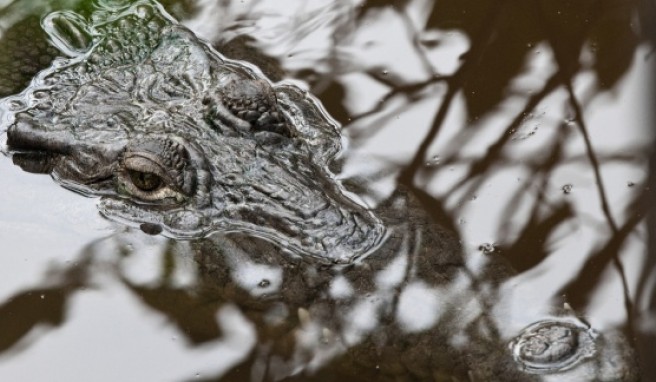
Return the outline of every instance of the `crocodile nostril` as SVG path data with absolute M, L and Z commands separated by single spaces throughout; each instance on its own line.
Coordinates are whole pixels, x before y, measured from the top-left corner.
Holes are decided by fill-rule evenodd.
M 13 149 L 19 149 L 26 145 L 23 139 L 23 134 L 21 134 L 20 130 L 16 124 L 12 124 L 7 130 L 7 146 Z
M 27 131 L 28 128 L 22 122 L 18 122 L 11 125 L 7 130 L 7 146 L 13 149 L 24 149 L 31 145 L 28 138 L 30 134 Z

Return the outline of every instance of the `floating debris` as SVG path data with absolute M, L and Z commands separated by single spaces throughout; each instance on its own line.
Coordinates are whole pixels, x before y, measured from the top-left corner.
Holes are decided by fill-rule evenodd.
M 585 359 L 593 356 L 596 352 L 595 341 L 596 334 L 592 329 L 569 322 L 550 320 L 545 320 L 533 324 L 524 329 L 509 345 L 514 359 L 525 372 L 536 374 L 543 374 L 560 372 L 571 368 Z
M 494 252 L 497 250 L 494 243 L 483 243 L 485 244 L 481 244 L 478 249 L 484 253 L 487 254 Z

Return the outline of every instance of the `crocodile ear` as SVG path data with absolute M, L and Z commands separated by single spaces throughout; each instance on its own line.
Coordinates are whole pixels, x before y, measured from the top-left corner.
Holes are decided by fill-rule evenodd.
M 327 165 L 342 149 L 343 140 L 338 123 L 333 119 L 329 115 L 314 96 L 292 84 L 278 83 L 274 88 L 281 111 L 285 113 L 295 128 L 295 136 L 304 141 L 311 147 L 315 160 L 322 162 Z
M 87 24 L 83 17 L 70 11 L 52 12 L 42 20 L 42 27 L 49 37 L 51 43 L 63 53 L 71 57 L 79 56 L 87 52 L 92 47 L 93 39 L 87 28 Z

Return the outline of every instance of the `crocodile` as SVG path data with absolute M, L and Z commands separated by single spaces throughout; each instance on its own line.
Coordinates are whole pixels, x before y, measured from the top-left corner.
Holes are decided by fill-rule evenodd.
M 369 251 L 383 236 L 382 225 L 371 212 L 346 196 L 337 183 L 331 181 L 326 162 L 340 150 L 340 136 L 335 125 L 309 96 L 296 87 L 282 85 L 274 88 L 252 68 L 228 61 L 197 40 L 191 32 L 176 24 L 158 8 L 141 4 L 88 29 L 80 16 L 67 12 L 53 13 L 43 21 L 62 50 L 75 57 L 55 61 L 52 66 L 35 77 L 25 99 L 25 107 L 15 113 L 15 120 L 8 130 L 8 143 L 13 149 L 29 151 L 13 157 L 25 170 L 50 173 L 64 185 L 83 193 L 106 196 L 100 210 L 106 216 L 163 230 L 174 237 L 198 237 L 216 230 L 246 230 L 282 243 L 290 250 L 343 263 Z
M 325 348 L 296 346 L 297 356 L 330 360 L 339 356 L 345 373 L 359 375 L 386 360 L 397 360 L 381 367 L 393 380 L 401 371 L 422 380 L 434 380 L 441 370 L 456 378 L 515 381 L 550 380 L 636 380 L 631 351 L 620 337 L 600 335 L 570 314 L 534 323 L 508 341 L 500 339 L 487 318 L 488 299 L 474 292 L 476 285 L 496 286 L 513 273 L 501 262 L 492 260 L 490 278 L 477 279 L 468 270 L 456 235 L 428 216 L 416 197 L 400 188 L 376 209 L 369 208 L 338 181 L 332 165 L 344 149 L 340 128 L 312 95 L 290 82 L 271 83 L 258 68 L 243 61 L 229 60 L 174 20 L 159 4 L 151 0 L 134 2 L 100 2 L 88 18 L 66 10 L 46 15 L 41 24 L 61 56 L 37 74 L 22 93 L 3 99 L 2 108 L 9 152 L 15 164 L 28 172 L 49 174 L 62 186 L 87 196 L 100 197 L 98 208 L 103 216 L 152 234 L 194 242 L 199 263 L 222 294 L 235 288 L 224 284 L 238 268 L 247 266 L 281 270 L 278 284 L 267 278 L 234 302 L 266 323 L 259 290 L 277 289 L 276 299 L 299 316 L 284 316 L 287 324 L 321 338 L 307 343 L 334 344 Z M 396 307 L 413 299 L 432 302 L 445 311 L 422 323 L 398 314 Z M 342 321 L 356 305 L 384 318 L 354 326 Z M 276 368 L 288 377 L 297 372 L 297 364 Z M 405 263 L 406 274 L 395 275 L 391 265 Z M 475 345 L 458 347 L 455 333 Z M 370 378 L 383 380 L 378 370 Z M 349 285 L 358 285 L 357 292 L 350 291 Z

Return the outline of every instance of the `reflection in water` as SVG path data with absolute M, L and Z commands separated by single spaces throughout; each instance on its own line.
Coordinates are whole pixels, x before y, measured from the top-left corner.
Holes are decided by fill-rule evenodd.
M 274 79 L 291 77 L 305 82 L 343 126 L 352 143 L 338 165 L 345 185 L 375 207 L 389 232 L 376 253 L 349 266 L 324 266 L 305 258 L 282 254 L 275 245 L 237 232 L 189 242 L 154 238 L 119 228 L 112 237 L 90 241 L 73 265 L 57 262 L 36 287 L 18 289 L 0 305 L 0 327 L 10 328 L 0 340 L 0 373 L 12 376 L 60 332 L 71 334 L 91 313 L 98 324 L 87 332 L 131 333 L 102 318 L 109 310 L 120 309 L 118 321 L 138 312 L 125 326 L 150 335 L 91 344 L 95 347 L 115 346 L 104 354 L 109 357 L 143 341 L 154 345 L 153 357 L 170 361 L 156 366 L 144 361 L 136 365 L 144 379 L 195 380 L 493 380 L 599 380 L 635 380 L 627 340 L 653 337 L 655 320 L 648 303 L 654 288 L 651 268 L 640 269 L 646 259 L 643 205 L 650 194 L 646 182 L 646 159 L 652 138 L 639 87 L 652 57 L 642 39 L 653 15 L 635 2 L 441 2 L 421 1 L 331 2 L 210 1 L 165 3 L 173 14 L 228 55 L 254 62 Z M 585 328 L 591 323 L 598 353 L 563 374 L 526 374 L 515 365 L 507 344 L 532 323 L 551 318 Z M 17 2 L 4 9 L 1 48 L 9 62 L 1 62 L 3 96 L 18 92 L 53 54 L 41 46 L 16 49 L 22 30 L 34 30 L 33 41 L 44 42 L 33 20 L 46 10 L 34 6 L 33 16 Z M 436 221 L 460 234 L 466 257 L 461 258 L 457 240 L 435 225 Z M 52 347 L 79 347 L 81 342 L 61 338 Z M 405 200 L 397 190 L 409 189 L 418 199 Z M 650 380 L 649 362 L 642 362 L 643 380 Z M 159 342 L 172 332 L 177 346 Z M 19 59 L 34 63 L 16 68 Z M 94 313 L 88 307 L 105 306 Z

